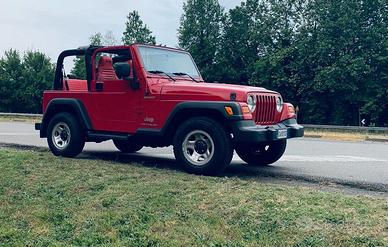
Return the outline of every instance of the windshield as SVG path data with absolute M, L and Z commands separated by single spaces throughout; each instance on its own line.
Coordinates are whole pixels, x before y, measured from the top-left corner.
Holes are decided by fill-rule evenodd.
M 145 69 L 149 72 L 162 72 L 168 74 L 172 74 L 179 75 L 186 74 L 190 76 L 199 78 L 200 76 L 196 66 L 193 60 L 189 54 L 183 52 L 175 51 L 164 49 L 148 47 L 140 46 L 139 49 Z

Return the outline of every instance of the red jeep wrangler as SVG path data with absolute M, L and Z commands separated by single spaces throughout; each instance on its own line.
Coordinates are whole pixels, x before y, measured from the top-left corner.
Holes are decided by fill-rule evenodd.
M 278 93 L 258 87 L 211 83 L 204 82 L 190 54 L 182 50 L 158 46 L 135 44 L 128 46 L 102 47 L 94 46 L 64 51 L 58 58 L 53 90 L 44 91 L 43 102 L 43 122 L 35 125 L 42 138 L 47 138 L 48 144 L 53 154 L 58 156 L 75 157 L 83 150 L 85 142 L 100 142 L 112 140 L 117 148 L 124 153 L 138 152 L 143 146 L 154 147 L 164 147 L 172 145 L 177 162 L 188 172 L 198 174 L 214 174 L 221 171 L 230 164 L 234 150 L 248 164 L 254 166 L 264 166 L 276 162 L 285 152 L 287 139 L 304 136 L 304 128 L 297 124 L 294 106 L 284 102 Z M 86 80 L 77 79 L 64 73 L 64 58 L 70 56 L 85 57 Z

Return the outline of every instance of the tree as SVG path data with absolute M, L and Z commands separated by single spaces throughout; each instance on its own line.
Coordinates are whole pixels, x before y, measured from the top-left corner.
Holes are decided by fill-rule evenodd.
M 217 65 L 218 81 L 229 83 L 248 84 L 252 77 L 255 62 L 259 57 L 258 51 L 263 52 L 261 47 L 265 46 L 268 40 L 269 33 L 264 25 L 266 11 L 268 6 L 264 1 L 248 0 L 246 2 L 242 2 L 241 5 L 229 10 L 224 19 L 222 33 L 220 40 L 221 45 L 217 58 Z
M 220 45 L 219 41 L 221 34 L 222 23 L 224 16 L 223 9 L 217 0 L 188 0 L 183 6 L 183 13 L 178 31 L 178 38 L 180 47 L 190 52 L 194 58 L 204 78 L 211 81 L 217 79 L 216 74 L 217 70 L 216 61 L 216 57 L 219 51 Z
M 388 83 L 387 75 L 388 61 L 388 44 L 386 40 L 388 33 L 388 2 L 380 0 L 352 0 L 348 1 L 302 0 L 247 0 L 227 13 L 222 25 L 220 38 L 211 40 L 212 47 L 217 47 L 212 61 L 203 59 L 210 53 L 200 45 L 201 30 L 207 31 L 217 18 L 208 18 L 212 20 L 205 25 L 199 26 L 206 20 L 205 15 L 210 16 L 207 5 L 205 11 L 199 6 L 202 1 L 187 1 L 179 32 L 181 46 L 189 50 L 198 62 L 207 79 L 213 76 L 217 81 L 263 86 L 280 92 L 285 99 L 302 109 L 299 115 L 299 120 L 306 123 L 357 125 L 360 117 L 376 125 L 388 125 Z
M 15 49 L 11 49 L 7 51 L 6 50 L 4 56 L 0 60 L 0 111 L 11 112 L 16 111 L 17 103 L 17 94 L 20 87 L 20 84 L 23 80 L 22 74 L 23 68 L 22 63 L 22 59 L 18 51 L 14 50 Z
M 366 113 L 363 117 L 370 119 L 371 115 L 380 114 L 373 109 L 382 108 L 381 101 L 378 106 L 372 103 L 381 89 L 385 88 L 381 71 L 383 64 L 378 58 L 383 55 L 385 38 L 387 34 L 387 11 L 388 3 L 384 1 L 364 1 L 360 0 L 344 1 L 332 1 L 315 0 L 307 5 L 306 18 L 309 20 L 301 34 L 305 37 L 310 37 L 314 40 L 304 39 L 309 45 L 309 53 L 313 52 L 315 61 L 314 74 L 310 90 L 316 93 L 306 100 L 306 105 L 313 101 L 320 103 L 311 108 L 310 112 L 321 110 L 323 116 L 319 119 L 312 119 L 306 121 L 317 121 L 330 124 L 338 124 L 355 125 L 359 124 L 360 114 L 365 105 L 375 105 L 370 109 L 374 111 Z M 384 123 L 379 121 L 378 126 Z M 372 122 L 376 123 L 377 118 Z
M 146 24 L 144 24 L 140 17 L 139 13 L 137 11 L 133 11 L 128 14 L 127 18 L 125 31 L 123 33 L 122 42 L 126 45 L 130 45 L 134 43 L 156 44 L 156 41 L 155 36 L 152 35 L 152 31 L 150 30 Z
M 77 78 L 86 80 L 86 68 L 84 56 L 79 56 L 75 58 L 74 59 L 74 65 L 71 71 L 69 72 Z M 99 46 L 103 45 L 103 42 L 104 38 L 100 32 L 98 32 L 88 38 L 90 42 L 89 45 L 94 46 Z M 107 32 L 107 36 L 109 33 L 109 37 L 111 36 L 111 32 Z
M 102 46 L 103 44 L 103 35 L 99 32 L 98 32 L 94 34 L 89 37 L 89 45 L 94 46 Z
M 41 112 L 42 95 L 44 90 L 51 88 L 54 76 L 54 66 L 51 62 L 50 58 L 41 52 L 33 51 L 27 51 L 22 58 L 18 51 L 12 49 L 5 52 L 4 56 L 0 60 L 0 110 L 8 112 L 22 112 L 37 113 Z
M 118 40 L 117 40 L 112 31 L 107 31 L 104 36 L 103 39 L 103 45 L 110 46 L 114 46 L 119 44 Z
M 279 91 L 283 96 L 285 100 L 300 106 L 301 97 L 303 97 L 310 92 L 304 89 L 302 83 L 306 81 L 309 82 L 311 78 L 304 77 L 311 75 L 309 68 L 303 68 L 304 62 L 309 56 L 309 50 L 302 54 L 307 56 L 299 59 L 300 50 L 304 48 L 304 45 L 299 46 L 299 39 L 303 40 L 303 36 L 299 35 L 302 25 L 303 27 L 305 10 L 307 0 L 291 0 L 287 1 L 277 0 L 268 0 L 264 1 L 254 0 L 247 0 L 248 13 L 254 17 L 254 28 L 252 32 L 251 38 L 257 41 L 257 57 L 252 67 L 250 79 L 251 83 Z M 309 61 L 308 64 L 314 64 Z M 306 74 L 302 73 L 306 70 Z
M 40 113 L 42 111 L 41 107 L 43 91 L 51 88 L 54 80 L 54 71 L 55 69 L 52 63 L 50 58 L 44 54 L 38 51 L 27 51 L 23 57 L 23 68 L 22 75 L 24 82 L 19 88 L 16 94 L 18 98 L 17 112 Z
M 264 11 L 271 16 L 265 17 L 265 27 L 269 28 L 269 42 L 263 42 L 259 47 L 259 57 L 255 63 L 255 72 L 252 78 L 256 85 L 262 85 L 276 90 L 282 93 L 286 99 L 301 107 L 302 111 L 299 119 L 306 123 L 313 123 L 351 125 L 359 124 L 360 113 L 364 117 L 379 125 L 384 125 L 383 115 L 387 111 L 381 103 L 387 100 L 383 95 L 387 95 L 383 90 L 386 86 L 383 69 L 386 63 L 384 52 L 384 43 L 387 32 L 387 11 L 388 3 L 384 1 L 364 1 L 360 0 L 344 1 L 304 0 L 293 1 L 267 0 L 269 11 Z M 261 32 L 260 35 L 266 34 L 268 32 Z

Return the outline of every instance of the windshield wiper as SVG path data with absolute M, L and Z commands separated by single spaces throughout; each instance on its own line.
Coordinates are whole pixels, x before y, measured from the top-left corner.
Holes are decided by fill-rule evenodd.
M 156 74 L 163 74 L 170 78 L 171 80 L 176 81 L 174 78 L 165 72 L 157 70 L 152 70 L 154 71 L 148 71 L 149 73 Z
M 194 81 L 198 83 L 199 83 L 199 81 L 195 79 L 195 78 L 190 75 L 186 73 L 181 72 L 177 72 L 175 73 L 171 73 L 178 76 L 187 76 L 193 80 Z

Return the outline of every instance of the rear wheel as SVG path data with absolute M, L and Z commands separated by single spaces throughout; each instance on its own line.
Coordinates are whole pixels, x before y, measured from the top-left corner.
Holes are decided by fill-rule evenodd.
M 78 121 L 74 116 L 69 113 L 59 113 L 53 117 L 49 123 L 47 131 L 47 139 L 49 147 L 53 154 L 57 156 L 74 157 L 81 153 L 84 147 L 85 143 L 85 136 L 81 126 Z
M 236 152 L 240 158 L 251 166 L 266 166 L 274 163 L 280 159 L 283 155 L 286 149 L 287 143 L 286 139 L 285 140 L 277 141 L 270 143 L 265 144 L 247 145 L 236 147 Z
M 124 153 L 134 153 L 142 149 L 143 147 L 143 146 L 134 142 L 130 140 L 126 141 L 118 140 L 113 140 L 113 142 L 117 149 Z
M 183 166 L 184 170 L 190 173 L 206 175 L 213 175 L 218 173 L 225 169 L 230 164 L 233 154 L 233 150 L 230 136 L 219 123 L 211 119 L 203 117 L 197 117 L 186 121 L 179 127 L 175 135 L 173 143 L 175 156 L 179 164 Z

